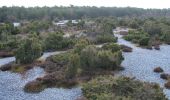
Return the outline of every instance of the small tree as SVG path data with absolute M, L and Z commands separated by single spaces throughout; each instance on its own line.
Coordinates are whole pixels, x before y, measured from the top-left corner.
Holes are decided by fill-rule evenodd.
M 80 58 L 81 66 L 84 72 L 85 71 L 89 71 L 95 68 L 96 66 L 97 52 L 97 50 L 95 46 L 88 46 L 82 50 L 80 54 Z
M 80 66 L 80 58 L 78 54 L 74 54 L 70 55 L 68 66 L 66 73 L 67 77 L 68 78 L 72 78 L 76 76 L 78 69 Z
M 75 53 L 79 53 L 80 55 L 81 50 L 84 49 L 88 44 L 89 46 L 89 41 L 86 39 L 82 39 L 78 41 L 75 45 L 74 51 Z
M 16 59 L 17 63 L 25 64 L 30 63 L 31 63 L 36 59 L 40 57 L 42 53 L 42 47 L 38 39 L 34 37 L 30 38 L 28 38 L 22 41 L 17 50 L 15 54 Z

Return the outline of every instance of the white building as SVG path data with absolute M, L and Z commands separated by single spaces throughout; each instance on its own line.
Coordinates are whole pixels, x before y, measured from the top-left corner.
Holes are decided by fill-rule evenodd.
M 19 22 L 15 22 L 13 23 L 14 27 L 19 27 L 21 24 Z

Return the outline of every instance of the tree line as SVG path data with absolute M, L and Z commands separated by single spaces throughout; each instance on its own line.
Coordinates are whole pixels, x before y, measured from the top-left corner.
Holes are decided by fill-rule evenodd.
M 145 9 L 139 8 L 125 7 L 119 8 L 121 7 L 93 7 L 85 6 L 81 7 L 77 6 L 63 7 L 64 6 L 57 7 L 59 6 L 49 7 L 31 7 L 27 8 L 23 7 L 8 7 L 4 6 L 0 8 L 0 22 L 12 21 L 29 20 L 46 19 L 50 20 L 63 19 L 79 19 L 88 17 L 92 18 L 104 16 L 109 16 L 122 17 L 126 16 L 133 17 L 131 16 L 137 17 L 135 16 L 142 17 L 165 17 L 170 16 L 170 9 Z

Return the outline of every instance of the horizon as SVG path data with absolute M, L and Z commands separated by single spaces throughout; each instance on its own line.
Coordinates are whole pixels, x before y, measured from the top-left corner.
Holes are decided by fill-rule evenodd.
M 34 7 L 52 7 L 56 6 L 61 7 L 61 6 L 66 7 L 70 7 L 70 5 L 78 6 L 81 7 L 85 6 L 94 7 L 125 7 L 140 8 L 147 9 L 169 9 L 170 7 L 169 8 L 170 1 L 166 0 L 165 1 L 159 0 L 141 0 L 123 0 L 106 0 L 103 2 L 102 2 L 99 0 L 89 0 L 83 1 L 69 0 L 47 0 L 49 1 L 41 0 L 43 1 L 37 0 L 11 0 L 13 1 L 7 0 L 0 0 L 0 7 L 6 6 L 7 7 L 14 7 L 12 6 L 21 7 L 27 7 L 25 8 Z

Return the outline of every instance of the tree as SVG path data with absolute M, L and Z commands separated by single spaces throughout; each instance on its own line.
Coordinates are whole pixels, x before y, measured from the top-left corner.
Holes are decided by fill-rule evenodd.
M 88 45 L 89 45 L 89 41 L 86 39 L 82 39 L 78 40 L 79 41 L 75 44 L 74 51 L 74 52 L 80 54 L 81 51 Z
M 96 47 L 92 46 L 88 46 L 82 50 L 80 54 L 80 58 L 81 66 L 83 70 L 84 71 L 88 71 L 92 70 L 96 67 L 97 51 Z
M 80 69 L 80 58 L 78 54 L 71 54 L 69 58 L 69 62 L 67 67 L 66 76 L 68 78 L 72 78 L 76 76 L 78 69 L 79 67 Z
M 33 37 L 32 38 L 28 38 L 23 40 L 19 46 L 15 54 L 16 59 L 17 63 L 25 64 L 30 63 L 32 63 L 35 59 L 39 58 L 42 54 L 42 47 L 39 40 L 37 38 Z
M 161 27 L 157 24 L 155 22 L 149 21 L 147 21 L 145 22 L 143 28 L 144 26 L 144 31 L 148 33 L 150 35 L 154 35 L 162 33 L 161 32 Z
M 134 20 L 130 21 L 130 22 L 128 26 L 134 29 L 137 29 L 139 27 L 138 23 Z

